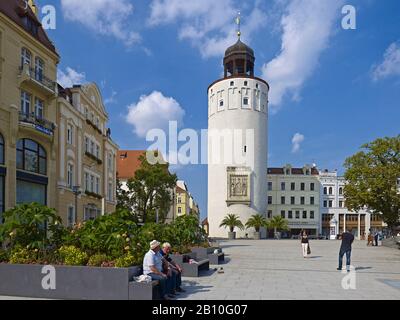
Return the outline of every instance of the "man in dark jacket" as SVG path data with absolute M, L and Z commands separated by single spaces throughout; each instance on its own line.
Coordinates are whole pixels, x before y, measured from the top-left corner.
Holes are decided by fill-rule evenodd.
M 354 240 L 354 235 L 349 231 L 347 231 L 342 234 L 342 241 L 339 254 L 339 265 L 337 269 L 341 271 L 342 270 L 343 258 L 344 254 L 346 254 L 346 266 L 347 272 L 350 272 L 351 256 L 352 244 Z

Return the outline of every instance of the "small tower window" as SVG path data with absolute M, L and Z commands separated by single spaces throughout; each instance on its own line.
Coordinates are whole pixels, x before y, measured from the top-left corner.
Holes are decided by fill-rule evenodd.
M 243 100 L 243 105 L 248 106 L 249 104 L 249 100 L 246 96 Z
M 248 152 L 247 151 L 247 146 L 244 146 L 244 153 Z
M 231 81 L 230 84 L 230 86 L 234 86 L 234 81 Z
M 257 83 L 256 86 L 257 90 L 259 87 L 259 85 Z
M 244 83 L 244 86 L 248 86 L 248 82 L 246 80 Z
M 220 100 L 219 105 L 221 107 L 225 106 L 224 105 L 224 104 L 223 100 Z

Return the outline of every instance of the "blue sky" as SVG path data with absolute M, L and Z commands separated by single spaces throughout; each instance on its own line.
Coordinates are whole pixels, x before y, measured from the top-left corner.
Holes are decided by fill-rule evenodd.
M 149 146 L 143 134 L 149 126 L 164 126 L 166 121 L 176 119 L 183 128 L 207 129 L 207 86 L 221 76 L 223 51 L 236 40 L 234 20 L 237 11 L 241 10 L 243 40 L 256 51 L 256 74 L 271 84 L 269 128 L 269 166 L 281 166 L 287 163 L 297 166 L 316 163 L 320 169 L 343 170 L 342 165 L 346 157 L 355 153 L 362 144 L 380 137 L 398 135 L 400 115 L 400 2 L 396 0 L 353 0 L 345 2 L 341 0 L 250 0 L 246 1 L 226 0 L 148 0 L 36 0 L 40 6 L 53 5 L 57 8 L 57 29 L 47 31 L 61 55 L 59 79 L 64 83 L 96 82 L 100 87 L 109 113 L 113 139 L 118 143 L 121 149 L 143 149 Z M 207 168 L 204 164 L 176 167 L 179 178 L 185 180 L 200 207 L 203 218 L 207 211 Z M 356 30 L 345 30 L 340 26 L 344 15 L 340 12 L 345 3 L 355 6 L 357 21 Z M 297 151 L 294 152 L 293 139 L 297 133 Z

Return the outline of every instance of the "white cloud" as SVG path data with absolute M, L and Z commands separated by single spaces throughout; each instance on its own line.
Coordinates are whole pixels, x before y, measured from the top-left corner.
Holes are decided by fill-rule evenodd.
M 73 87 L 73 85 L 75 85 L 82 84 L 86 82 L 86 77 L 85 73 L 80 73 L 73 69 L 69 67 L 67 67 L 65 72 L 63 72 L 60 68 L 58 71 L 57 77 L 57 81 L 62 87 L 67 88 Z
M 262 67 L 263 77 L 271 84 L 270 100 L 271 106 L 275 111 L 282 102 L 285 95 L 290 94 L 292 99 L 296 100 L 300 100 L 300 91 L 306 80 L 311 76 L 318 64 L 319 57 L 323 51 L 328 45 L 328 41 L 332 33 L 335 22 L 340 23 L 339 9 L 345 0 L 291 0 L 284 15 L 281 20 L 281 25 L 283 30 L 281 50 L 278 56 Z
M 150 6 L 151 12 L 148 22 L 149 26 L 156 26 L 164 24 L 178 23 L 179 27 L 179 39 L 184 40 L 189 40 L 193 46 L 199 49 L 203 57 L 221 56 L 227 48 L 237 40 L 234 20 L 238 11 L 234 4 L 234 0 L 206 0 L 198 1 L 176 0 L 153 0 Z M 242 32 L 244 40 L 249 43 L 251 34 L 257 29 L 259 29 L 266 24 L 266 15 L 258 8 L 258 0 L 248 17 L 243 19 Z
M 128 107 L 129 112 L 126 118 L 127 122 L 133 125 L 136 133 L 139 137 L 146 137 L 147 132 L 152 129 L 162 129 L 166 132 L 168 132 L 169 121 L 177 121 L 178 125 L 182 125 L 182 122 L 185 112 L 184 110 L 176 100 L 170 97 L 165 97 L 161 92 L 155 91 L 148 95 L 142 95 L 137 103 L 133 104 Z
M 300 134 L 301 133 L 297 133 L 293 136 L 292 141 L 292 153 L 296 153 L 300 150 L 301 144 L 304 140 L 305 139 L 304 135 Z
M 141 41 L 141 37 L 137 32 L 130 30 L 128 21 L 135 9 L 129 0 L 61 0 L 62 9 L 65 17 L 67 19 L 74 22 L 78 22 L 82 24 L 93 32 L 100 35 L 113 36 L 124 43 L 125 45 L 130 46 Z
M 400 76 L 400 42 L 394 42 L 389 46 L 384 54 L 383 61 L 378 65 L 373 67 L 372 76 L 373 80 L 376 81 L 392 76 Z
M 105 99 L 104 102 L 105 105 L 113 104 L 117 102 L 115 98 L 117 94 L 117 92 L 116 91 L 112 91 L 112 93 L 110 97 Z

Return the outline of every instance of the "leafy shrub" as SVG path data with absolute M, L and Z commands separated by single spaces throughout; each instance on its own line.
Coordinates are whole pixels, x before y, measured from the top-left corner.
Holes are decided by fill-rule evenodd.
M 5 250 L 0 249 L 0 263 L 4 262 L 8 262 L 9 260 L 9 252 Z
M 102 266 L 103 262 L 107 262 L 109 260 L 105 254 L 95 254 L 90 257 L 87 265 L 89 266 L 98 267 Z
M 75 266 L 79 266 L 86 265 L 86 264 L 88 260 L 88 255 L 84 252 L 77 248 L 73 246 L 63 246 L 58 250 L 61 259 L 65 265 Z
M 127 254 L 115 260 L 115 267 L 121 268 L 125 268 L 133 266 L 138 264 L 134 256 L 130 253 Z
M 35 261 L 35 252 L 26 248 L 17 247 L 11 251 L 9 262 L 12 264 L 29 264 Z
M 61 219 L 57 214 L 55 210 L 35 203 L 18 205 L 14 208 L 3 213 L 4 222 L 0 227 L 0 242 L 6 242 L 12 247 L 18 246 L 44 250 L 49 246 L 59 244 L 65 232 Z

